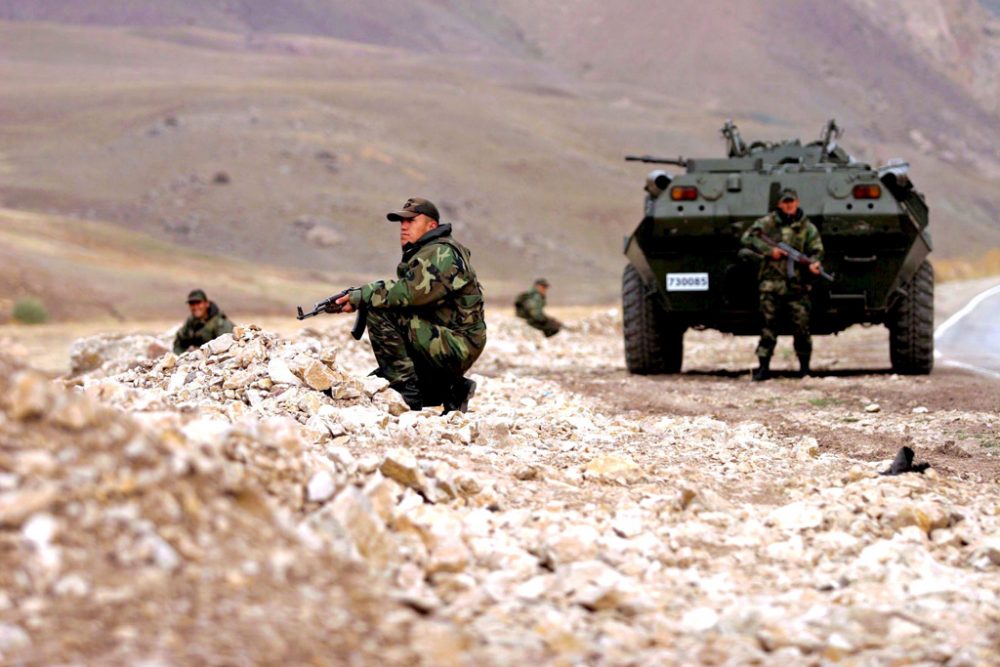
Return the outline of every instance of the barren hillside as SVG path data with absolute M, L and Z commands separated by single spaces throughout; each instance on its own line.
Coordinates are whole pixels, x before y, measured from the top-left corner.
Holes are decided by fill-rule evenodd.
M 382 277 L 395 265 L 394 234 L 381 214 L 414 193 L 434 198 L 474 251 L 491 297 L 506 297 L 536 273 L 554 277 L 556 303 L 608 301 L 616 299 L 622 237 L 637 221 L 644 169 L 620 162 L 627 151 L 718 155 L 721 120 L 733 116 L 748 138 L 814 137 L 825 118 L 834 117 L 849 129 L 843 143 L 858 157 L 877 162 L 897 155 L 913 161 L 915 182 L 929 194 L 938 260 L 976 255 L 1000 244 L 1000 158 L 991 138 L 999 121 L 990 71 L 996 51 L 997 15 L 971 1 L 869 6 L 864 0 L 841 3 L 761 3 L 594 1 L 542 4 L 503 0 L 487 3 L 320 2 L 307 0 L 275 4 L 251 1 L 126 3 L 0 0 L 0 203 L 11 211 L 119 226 L 184 252 L 231 257 L 249 267 L 234 272 L 222 261 L 218 293 L 229 301 L 243 298 L 235 286 L 250 272 L 325 283 Z M 7 294 L 26 293 L 25 274 L 37 284 L 60 284 L 60 275 L 27 243 L 20 245 L 0 276 Z M 180 266 L 165 264 L 163 289 L 181 291 L 192 281 Z M 79 266 L 77 286 L 100 294 L 106 286 Z M 135 304 L 135 315 L 159 313 L 166 295 Z M 263 308 L 288 306 L 292 296 L 260 299 Z

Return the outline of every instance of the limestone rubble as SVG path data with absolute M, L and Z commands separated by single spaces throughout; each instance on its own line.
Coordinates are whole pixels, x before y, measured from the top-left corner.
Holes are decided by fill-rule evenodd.
M 64 390 L 27 371 L 8 367 L 0 428 L 0 660 L 238 664 L 309 661 L 325 664 L 538 665 L 801 664 L 996 664 L 1000 636 L 1000 487 L 938 474 L 878 477 L 886 462 L 853 460 L 822 448 L 814 435 L 783 436 L 754 421 L 732 423 L 705 416 L 609 413 L 593 400 L 547 378 L 541 369 L 587 368 L 617 352 L 617 315 L 603 313 L 570 325 L 556 347 L 509 318 L 495 317 L 472 412 L 440 416 L 436 410 L 409 412 L 383 380 L 364 377 L 372 362 L 360 344 L 347 345 L 342 326 L 285 338 L 248 325 L 195 351 L 124 363 L 109 340 L 81 342 L 79 349 L 108 350 Z M 101 631 L 83 637 L 83 627 L 96 620 Z

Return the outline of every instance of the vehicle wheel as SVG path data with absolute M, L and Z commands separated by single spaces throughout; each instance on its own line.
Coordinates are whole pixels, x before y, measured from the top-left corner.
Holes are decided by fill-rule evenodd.
M 890 333 L 890 358 L 893 371 L 902 374 L 927 374 L 931 372 L 933 365 L 934 342 L 933 337 L 933 320 L 934 276 L 933 267 L 925 260 L 908 283 L 904 285 L 906 293 L 895 305 L 888 326 Z
M 683 355 L 683 338 L 685 329 L 669 322 L 669 317 L 657 301 L 655 293 L 648 289 L 635 269 L 629 264 L 624 270 L 622 292 L 625 357 L 628 370 L 634 374 L 663 374 L 680 372 Z

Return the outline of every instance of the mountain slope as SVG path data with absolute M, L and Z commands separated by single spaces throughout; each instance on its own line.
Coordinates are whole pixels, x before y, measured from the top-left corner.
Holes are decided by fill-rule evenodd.
M 897 155 L 912 161 L 914 180 L 930 197 L 937 258 L 957 258 L 1000 245 L 1000 160 L 991 139 L 996 118 L 986 102 L 972 99 L 968 81 L 934 54 L 951 52 L 917 47 L 936 33 L 921 28 L 898 32 L 861 0 L 831 8 L 822 3 L 647 2 L 579 0 L 571 5 L 510 0 L 407 3 L 290 2 L 268 15 L 264 3 L 167 0 L 158 3 L 60 2 L 0 2 L 0 17 L 54 21 L 0 23 L 0 203 L 9 208 L 107 222 L 186 250 L 247 260 L 262 273 L 291 269 L 363 280 L 386 276 L 398 258 L 394 231 L 382 215 L 412 194 L 433 197 L 473 250 L 491 298 L 505 298 L 540 273 L 555 279 L 554 302 L 616 300 L 622 241 L 639 217 L 645 169 L 620 161 L 626 151 L 717 156 L 722 150 L 717 127 L 733 116 L 748 139 L 813 138 L 829 116 L 848 128 L 843 144 L 860 159 L 878 162 Z M 989 14 L 972 14 L 983 21 L 981 45 L 991 43 Z M 947 22 L 966 20 L 946 11 Z

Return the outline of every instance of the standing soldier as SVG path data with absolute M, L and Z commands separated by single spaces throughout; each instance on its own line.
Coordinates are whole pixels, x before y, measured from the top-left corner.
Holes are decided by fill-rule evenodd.
M 786 188 L 781 193 L 777 210 L 755 221 L 742 237 L 742 244 L 764 256 L 759 273 L 760 309 L 763 321 L 760 339 L 756 352 L 760 366 L 752 374 L 753 381 L 763 381 L 770 377 L 770 362 L 776 344 L 779 318 L 783 312 L 788 312 L 792 323 L 794 335 L 794 348 L 800 364 L 800 377 L 808 376 L 812 349 L 810 333 L 810 277 L 802 274 L 803 267 L 796 265 L 789 276 L 787 265 L 787 253 L 765 241 L 761 236 L 767 236 L 776 243 L 784 242 L 814 260 L 807 268 L 812 275 L 820 275 L 823 246 L 817 227 L 803 214 L 796 190 Z
M 400 210 L 387 215 L 388 221 L 400 222 L 400 239 L 403 253 L 396 280 L 376 281 L 353 290 L 336 301 L 347 312 L 353 312 L 361 303 L 367 308 L 369 338 L 379 366 L 377 374 L 385 378 L 414 411 L 428 405 L 444 405 L 445 411 L 466 410 L 476 387 L 475 382 L 462 376 L 479 357 L 487 341 L 482 290 L 470 261 L 470 251 L 451 237 L 451 224 L 440 224 L 438 210 L 429 200 L 411 197 Z
M 543 312 L 546 304 L 546 296 L 549 284 L 545 278 L 538 278 L 534 283 L 532 289 L 519 295 L 515 302 L 515 309 L 517 316 L 525 320 L 532 327 L 544 333 L 545 337 L 551 337 L 558 333 L 562 327 L 561 323 L 557 320 L 548 316 Z
M 204 291 L 200 289 L 195 289 L 189 293 L 187 300 L 191 315 L 176 333 L 173 348 L 174 354 L 181 354 L 193 347 L 198 347 L 222 335 L 233 331 L 233 324 L 214 302 L 210 301 Z

